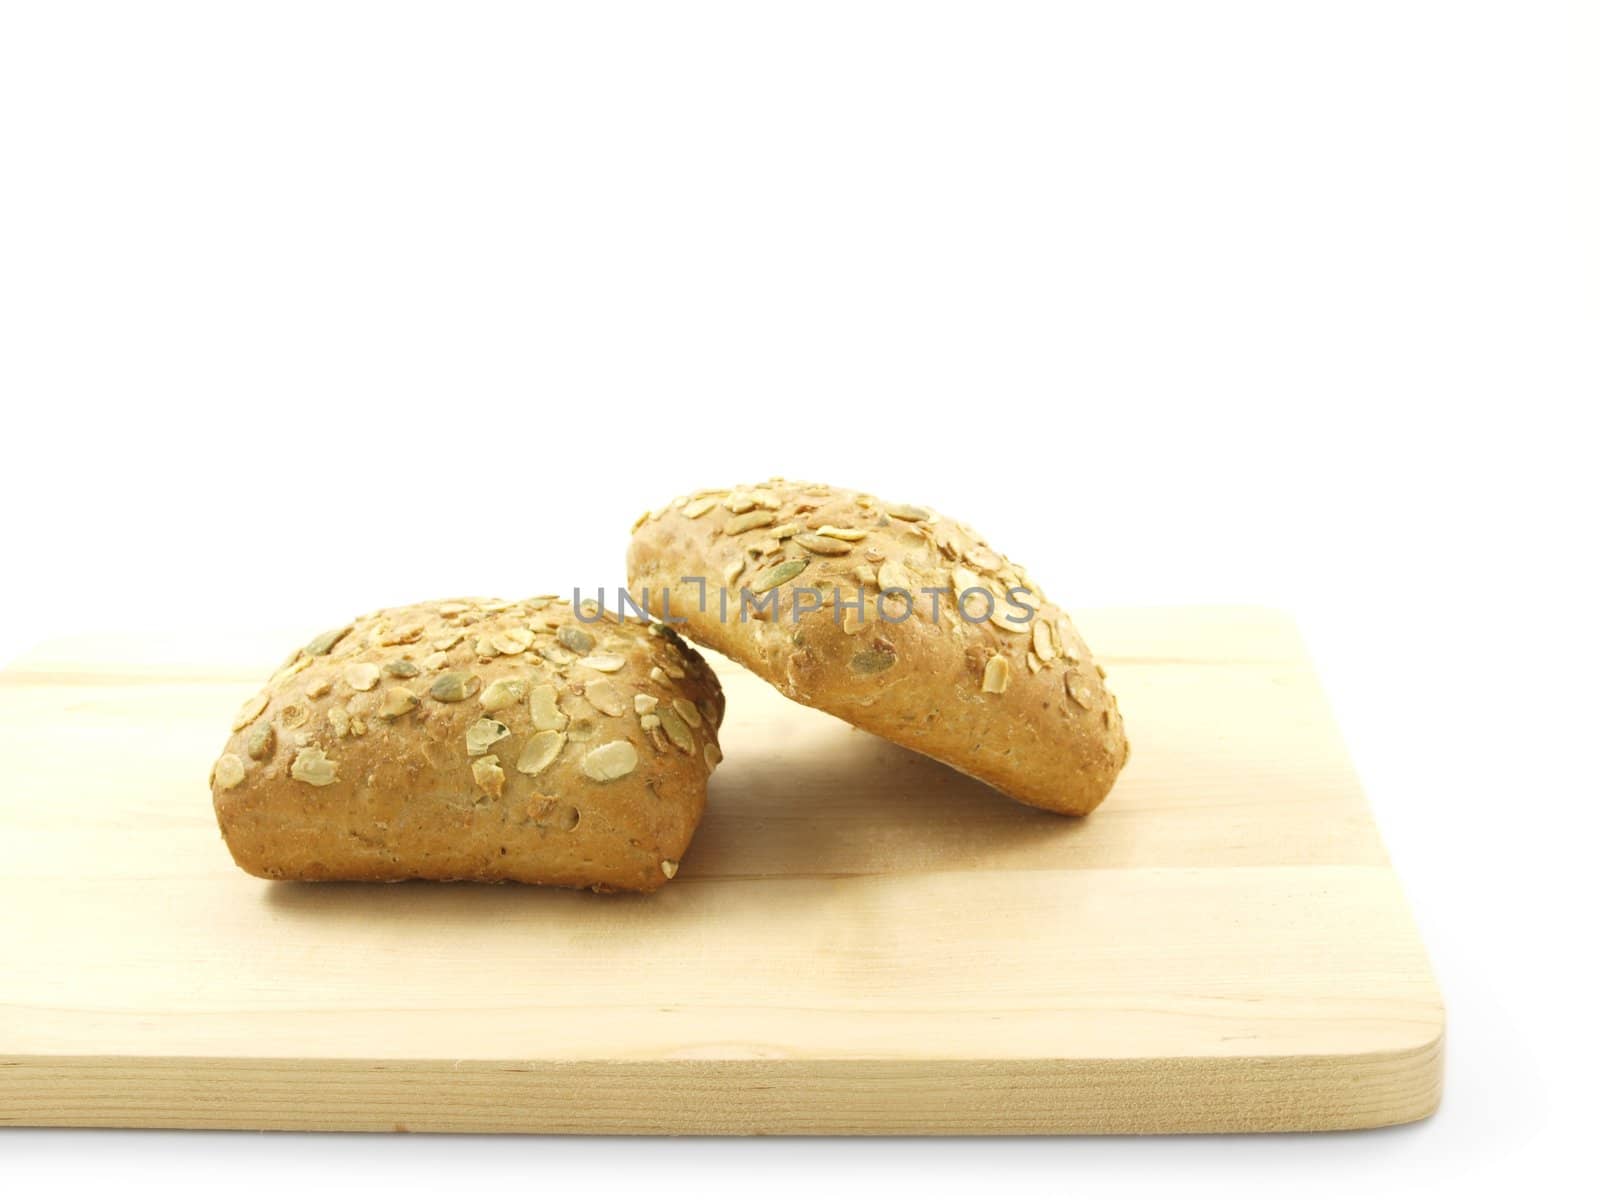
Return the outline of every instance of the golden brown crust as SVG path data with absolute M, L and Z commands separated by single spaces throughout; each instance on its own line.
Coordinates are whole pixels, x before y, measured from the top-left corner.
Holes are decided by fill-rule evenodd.
M 721 690 L 708 665 L 668 629 L 586 609 L 581 620 L 564 601 L 543 597 L 517 603 L 464 599 L 380 610 L 311 640 L 241 709 L 211 778 L 218 823 L 238 866 L 259 877 L 304 880 L 507 880 L 609 890 L 652 891 L 674 875 L 703 812 L 708 777 L 721 756 L 715 736 L 724 711 Z
M 1065 612 L 1047 601 L 1023 569 L 996 552 L 970 528 L 926 509 L 884 502 L 868 493 L 771 479 L 768 483 L 694 493 L 640 519 L 629 550 L 628 573 L 631 594 L 663 616 L 663 589 L 670 589 L 670 615 L 679 631 L 751 668 L 791 697 L 959 769 L 1026 803 L 1063 813 L 1086 814 L 1104 799 L 1129 754 L 1121 717 L 1101 671 Z M 778 617 L 754 609 L 777 596 Z M 955 613 L 957 593 L 966 593 L 965 611 L 979 621 Z M 796 615 L 796 594 L 804 606 L 820 601 L 821 609 Z M 704 578 L 708 598 L 702 606 L 698 586 L 683 579 Z M 725 614 L 719 590 L 728 588 Z M 864 593 L 865 613 L 854 611 Z

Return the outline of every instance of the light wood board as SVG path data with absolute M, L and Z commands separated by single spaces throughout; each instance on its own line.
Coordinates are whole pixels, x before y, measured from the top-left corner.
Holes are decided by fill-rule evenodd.
M 720 659 L 729 711 L 707 816 L 677 880 L 652 898 L 612 897 L 514 886 L 265 884 L 234 869 L 215 829 L 206 777 L 236 708 L 295 639 L 233 647 L 109 639 L 48 646 L 0 675 L 0 1125 L 579 1132 L 1006 1133 L 1345 1129 L 1412 1121 L 1433 1112 L 1440 1096 L 1443 1015 L 1424 951 L 1292 622 L 1262 609 L 1153 609 L 1080 614 L 1125 712 L 1134 755 L 1110 800 L 1087 820 L 1025 808 L 948 769 L 794 703 Z

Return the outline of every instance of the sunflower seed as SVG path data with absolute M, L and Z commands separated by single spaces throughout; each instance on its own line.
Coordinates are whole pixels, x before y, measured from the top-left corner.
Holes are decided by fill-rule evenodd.
M 957 597 L 971 590 L 988 591 L 981 577 L 966 567 L 958 565 L 951 569 L 951 577 L 953 589 Z
M 618 671 L 626 665 L 626 660 L 624 656 L 614 653 L 596 653 L 577 660 L 579 665 L 598 671 L 609 673 Z
M 515 655 L 526 651 L 532 643 L 533 635 L 531 630 L 519 627 L 500 631 L 491 638 L 492 644 L 502 655 Z
M 426 670 L 437 670 L 445 666 L 448 660 L 448 655 L 443 651 L 436 651 L 421 660 L 420 666 Z
M 659 702 L 657 697 L 643 693 L 639 693 L 634 696 L 633 703 L 634 709 L 637 714 L 646 714 L 654 711 Z
M 276 742 L 276 733 L 270 722 L 262 721 L 252 727 L 246 741 L 246 750 L 249 757 L 258 761 L 267 759 L 272 755 Z
M 884 504 L 884 511 L 892 517 L 913 522 L 924 522 L 930 520 L 932 513 L 928 510 L 919 506 L 903 504 Z
M 1030 626 L 1030 619 L 1002 609 L 1001 605 L 996 605 L 995 609 L 990 615 L 990 622 L 1010 633 L 1028 633 Z
M 555 730 L 543 730 L 532 735 L 524 746 L 516 764 L 516 769 L 523 774 L 536 775 L 548 768 L 556 759 L 566 741 L 565 735 Z
M 1091 706 L 1093 698 L 1093 690 L 1086 676 L 1076 671 L 1067 673 L 1065 687 L 1068 695 L 1076 704 L 1086 709 Z
M 543 731 L 561 730 L 567 726 L 570 718 L 557 706 L 557 689 L 552 685 L 544 684 L 532 688 L 529 694 L 530 712 L 535 729 Z
M 419 697 L 407 688 L 398 686 L 389 688 L 382 703 L 376 712 L 379 717 L 393 718 L 402 715 L 414 708 L 419 702 Z
M 730 517 L 723 527 L 723 534 L 734 535 L 773 524 L 774 516 L 770 511 L 754 510 Z
M 1032 631 L 1032 642 L 1034 651 L 1042 662 L 1050 662 L 1056 655 L 1056 647 L 1052 634 L 1052 628 L 1049 622 L 1041 620 L 1034 623 Z
M 660 868 L 664 876 L 669 880 L 675 877 L 679 869 L 679 862 L 669 859 L 663 859 L 660 863 Z
M 661 719 L 661 726 L 667 736 L 677 748 L 685 753 L 692 753 L 695 747 L 694 738 L 684 720 L 672 708 L 662 708 L 655 714 Z
M 768 536 L 775 543 L 794 536 L 802 528 L 797 524 L 790 522 L 774 526 L 769 531 Z
M 795 542 L 811 552 L 827 556 L 837 556 L 847 554 L 852 548 L 849 541 L 819 534 L 801 533 L 794 538 Z
M 299 750 L 291 765 L 290 774 L 294 779 L 319 787 L 324 787 L 334 783 L 336 776 L 337 762 L 326 758 L 325 753 L 320 748 L 309 746 Z
M 1035 652 L 1029 650 L 1026 654 L 1025 658 L 1026 664 L 1030 673 L 1035 674 L 1039 672 L 1043 667 L 1043 663 Z
M 256 719 L 265 709 L 269 702 L 269 696 L 262 691 L 245 702 L 236 713 L 231 730 L 237 732 Z
M 334 646 L 350 632 L 352 627 L 347 625 L 341 628 L 327 631 L 312 639 L 304 648 L 304 653 L 309 656 L 324 656 L 331 652 Z
M 486 753 L 492 745 L 509 735 L 510 730 L 504 723 L 488 718 L 480 718 L 467 728 L 465 736 L 469 757 L 474 757 Z
M 672 701 L 672 707 L 685 722 L 689 726 L 693 728 L 700 728 L 702 724 L 702 716 L 696 707 L 687 700 L 679 698 Z
M 528 685 L 524 680 L 511 678 L 502 678 L 491 683 L 484 689 L 480 698 L 480 702 L 485 712 L 492 712 L 519 703 L 527 697 Z
M 688 503 L 681 511 L 684 517 L 692 519 L 698 518 L 717 505 L 716 497 L 703 497 Z
M 369 691 L 376 685 L 381 674 L 380 666 L 370 663 L 355 663 L 347 667 L 344 673 L 345 683 L 356 691 Z
M 305 694 L 309 699 L 318 699 L 328 694 L 332 687 L 332 680 L 323 677 L 306 685 Z
M 900 563 L 886 560 L 878 569 L 876 581 L 880 591 L 889 591 L 895 589 L 910 591 L 912 587 L 912 581 L 907 571 Z
M 464 632 L 457 630 L 435 639 L 432 644 L 437 651 L 445 651 L 451 649 L 462 641 L 464 637 Z
M 477 785 L 482 792 L 496 799 L 502 797 L 506 775 L 499 764 L 498 756 L 491 754 L 476 760 L 472 765 L 472 774 Z
M 765 593 L 793 579 L 805 570 L 809 563 L 809 559 L 788 559 L 773 565 L 758 575 L 750 586 L 750 592 L 757 594 Z
M 661 718 L 656 712 L 651 712 L 640 715 L 640 727 L 646 731 L 657 729 L 661 726 Z
M 589 683 L 585 688 L 584 694 L 586 699 L 604 714 L 611 716 L 623 716 L 627 710 L 628 703 L 622 691 L 612 680 L 600 679 Z
M 595 640 L 587 631 L 572 625 L 564 625 L 558 630 L 557 639 L 562 646 L 571 651 L 578 654 L 585 654 L 594 648 Z
M 732 492 L 722 502 L 724 507 L 733 514 L 742 514 L 748 512 L 755 507 L 756 503 L 754 499 L 745 492 Z
M 439 605 L 438 611 L 440 615 L 447 618 L 461 615 L 469 611 L 470 606 L 464 603 L 456 602 L 449 602 Z
M 768 489 L 762 488 L 750 489 L 749 497 L 756 505 L 769 510 L 778 510 L 782 504 L 781 498 L 775 493 Z
M 624 777 L 633 771 L 638 761 L 637 751 L 630 741 L 616 740 L 602 745 L 588 752 L 581 761 L 581 769 L 586 776 L 601 783 Z
M 333 706 L 327 713 L 329 723 L 336 737 L 341 738 L 349 736 L 351 725 L 350 713 L 341 706 Z
M 477 693 L 482 682 L 478 676 L 452 670 L 438 676 L 429 689 L 430 696 L 436 700 L 447 703 L 461 702 Z
M 841 527 L 828 524 L 824 524 L 817 529 L 818 534 L 846 541 L 859 542 L 868 536 L 867 531 L 846 527 Z
M 229 790 L 241 783 L 245 777 L 245 764 L 236 754 L 225 753 L 218 760 L 214 767 L 213 778 L 215 785 L 222 790 Z
M 1010 677 L 1009 661 L 1002 655 L 997 654 L 990 658 L 985 668 L 982 684 L 982 689 L 984 693 L 1002 694 L 1006 691 Z

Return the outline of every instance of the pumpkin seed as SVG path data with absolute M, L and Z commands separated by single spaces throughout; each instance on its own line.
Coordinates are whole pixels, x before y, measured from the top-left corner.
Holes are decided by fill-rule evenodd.
M 276 733 L 270 722 L 262 721 L 252 727 L 246 742 L 246 751 L 250 758 L 260 761 L 269 758 L 275 749 Z
M 263 691 L 252 697 L 243 704 L 236 714 L 232 726 L 232 731 L 237 732 L 256 719 L 265 709 L 269 702 L 269 696 Z
M 445 703 L 461 702 L 478 692 L 482 680 L 477 676 L 455 671 L 442 673 L 436 678 L 429 690 L 430 697 Z
M 893 650 L 873 649 L 857 653 L 850 660 L 850 669 L 859 674 L 875 674 L 893 667 L 897 660 Z
M 563 647 L 577 654 L 586 654 L 594 648 L 595 640 L 588 632 L 576 626 L 564 625 L 557 631 L 557 640 Z
M 323 656 L 328 654 L 338 642 L 351 632 L 352 626 L 347 625 L 341 628 L 327 631 L 313 638 L 304 648 L 304 653 L 309 656 Z
M 723 755 L 717 743 L 708 740 L 705 744 L 703 750 L 703 756 L 708 770 L 714 770 L 723 760 Z
M 403 659 L 396 659 L 384 664 L 383 671 L 390 676 L 401 678 L 409 678 L 420 674 L 420 668 L 413 662 Z

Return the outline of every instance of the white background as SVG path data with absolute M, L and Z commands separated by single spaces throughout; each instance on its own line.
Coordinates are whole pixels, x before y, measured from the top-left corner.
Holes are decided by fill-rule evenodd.
M 1416 1128 L 1328 1137 L 917 1141 L 613 1141 L 0 1131 L 5 1178 L 93 1184 L 95 1192 L 257 1195 L 372 1184 L 392 1193 L 575 1192 L 987 1195 L 1022 1187 L 1112 1195 L 1371 1194 L 1442 1183 L 1495 1190 L 1574 1172 L 1592 1178 L 1595 822 L 1594 440 L 1600 288 L 1600 23 L 1593 5 L 1481 3 L 868 4 L 5 4 L 0 7 L 0 383 L 4 557 L 0 657 L 60 632 L 182 628 L 199 640 L 265 624 L 318 628 L 360 609 L 432 596 L 616 585 L 632 517 L 683 490 L 782 472 L 937 505 L 982 529 L 1069 606 L 1233 600 L 1287 606 L 1300 616 L 1433 954 L 1451 1017 L 1444 1110 Z

